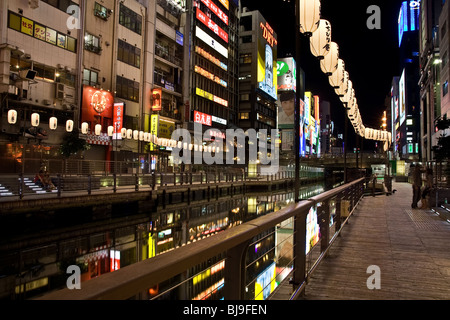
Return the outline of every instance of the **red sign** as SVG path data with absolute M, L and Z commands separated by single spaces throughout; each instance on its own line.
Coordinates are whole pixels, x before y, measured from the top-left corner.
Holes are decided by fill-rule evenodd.
M 215 23 L 205 14 L 197 7 L 197 12 L 196 16 L 198 20 L 200 20 L 204 24 L 217 35 L 226 42 L 228 43 L 228 34 Z
M 194 122 L 199 123 L 203 125 L 210 126 L 212 126 L 212 116 L 196 111 L 194 111 Z
M 275 45 L 273 44 L 277 45 L 277 41 L 274 36 L 274 32 L 270 25 L 266 22 L 266 25 L 264 25 L 261 21 L 260 26 L 262 29 L 263 33 L 263 37 L 269 44 L 272 47 Z
M 200 0 L 213 12 L 227 25 L 228 25 L 228 16 L 216 5 L 210 0 Z
M 121 132 L 123 124 L 124 106 L 124 104 L 122 103 L 115 103 L 114 106 L 113 119 L 114 133 L 116 134 L 120 132 Z
M 82 111 L 81 118 L 82 122 L 86 122 L 90 123 L 90 131 L 93 132 L 96 124 L 102 124 L 102 132 L 106 132 L 106 128 L 110 125 L 112 125 L 113 117 L 113 109 L 114 99 L 111 93 L 107 91 L 101 90 L 88 86 L 83 87 Z
M 162 89 L 156 88 L 152 90 L 152 110 L 155 111 L 161 111 L 162 109 Z

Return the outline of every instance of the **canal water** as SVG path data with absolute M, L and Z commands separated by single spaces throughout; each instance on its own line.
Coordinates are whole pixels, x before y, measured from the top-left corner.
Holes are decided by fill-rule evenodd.
M 65 288 L 68 276 L 67 267 L 75 264 L 81 268 L 81 283 L 157 255 L 249 221 L 255 218 L 281 209 L 294 203 L 294 193 L 290 190 L 279 190 L 271 192 L 229 196 L 216 199 L 194 201 L 188 206 L 182 203 L 159 208 L 154 212 L 143 214 L 134 214 L 125 205 L 120 213 L 106 219 L 93 219 L 78 209 L 66 210 L 64 214 L 54 215 L 50 213 L 38 212 L 17 218 L 11 217 L 0 222 L 0 300 L 19 300 L 33 298 L 55 289 Z M 306 199 L 332 188 L 323 182 L 301 187 L 301 198 Z M 210 262 L 218 272 L 223 267 L 220 257 Z M 160 288 L 150 288 L 149 294 L 155 296 Z M 194 291 L 194 296 L 200 296 L 202 289 Z M 164 298 L 181 298 L 170 295 Z M 212 280 L 207 283 L 215 283 L 210 274 Z M 199 282 L 202 277 L 193 280 Z

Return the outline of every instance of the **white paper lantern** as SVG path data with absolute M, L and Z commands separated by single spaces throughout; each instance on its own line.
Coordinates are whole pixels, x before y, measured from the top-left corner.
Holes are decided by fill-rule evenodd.
M 15 124 L 17 121 L 17 111 L 13 109 L 12 109 L 8 111 L 8 123 L 11 124 Z
M 313 32 L 317 30 L 320 19 L 321 13 L 321 5 L 319 0 L 299 0 L 300 12 L 300 32 L 307 36 L 311 36 Z
M 348 80 L 348 84 L 347 89 L 344 95 L 340 97 L 340 100 L 344 103 L 348 103 L 353 97 L 353 85 L 352 80 Z
M 344 70 L 343 73 L 343 77 L 341 78 L 337 88 L 335 90 L 336 94 L 341 98 L 345 95 L 348 89 L 349 74 L 348 72 Z
M 72 132 L 73 130 L 74 125 L 74 121 L 72 120 L 67 120 L 66 123 L 66 131 L 68 132 Z
M 140 141 L 144 141 L 144 132 L 143 131 L 139 131 L 139 139 Z
M 139 131 L 138 130 L 134 130 L 133 133 L 133 138 L 134 140 L 138 140 L 139 138 Z
M 127 130 L 126 128 L 122 128 L 121 131 L 121 135 L 122 139 L 126 139 L 127 137 Z
M 149 134 L 150 133 L 146 132 L 144 134 L 144 141 L 149 142 Z
M 317 30 L 313 32 L 310 41 L 310 45 L 311 53 L 318 58 L 322 59 L 330 52 L 331 34 L 331 25 L 329 21 L 322 19 L 319 22 L 319 26 Z
M 197 144 L 194 144 L 194 151 L 198 151 L 199 147 Z
M 345 63 L 342 59 L 338 59 L 338 67 L 335 72 L 331 73 L 333 74 L 329 76 L 329 82 L 331 86 L 335 89 L 339 88 L 340 84 L 344 82 L 345 72 Z
M 193 149 L 193 144 L 189 144 L 189 150 L 192 151 Z
M 85 122 L 84 121 L 81 125 L 81 130 L 82 134 L 87 134 L 89 129 L 89 124 Z
M 333 74 L 332 73 L 336 71 L 338 67 L 339 53 L 339 47 L 336 42 L 331 42 L 330 45 L 330 50 L 328 54 L 321 60 L 320 59 L 320 64 L 322 72 L 329 76 Z
M 112 126 L 108 126 L 107 131 L 108 136 L 111 137 L 113 136 L 114 132 L 114 127 Z
M 40 117 L 38 113 L 33 113 L 31 116 L 31 125 L 35 127 L 38 127 L 40 122 Z
M 50 130 L 56 130 L 57 128 L 57 118 L 55 117 L 51 117 L 49 120 L 49 126 Z
M 101 124 L 96 124 L 95 127 L 95 135 L 99 136 L 100 134 L 101 136 L 101 132 L 102 128 Z
M 127 129 L 127 136 L 126 134 L 127 139 L 132 139 L 133 135 L 133 130 L 131 129 Z

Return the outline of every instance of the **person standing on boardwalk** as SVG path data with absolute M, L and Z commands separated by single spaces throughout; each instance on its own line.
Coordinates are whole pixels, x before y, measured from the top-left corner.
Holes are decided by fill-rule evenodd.
M 420 200 L 422 183 L 422 173 L 419 165 L 415 165 L 414 168 L 412 177 L 413 181 L 412 180 L 413 194 L 413 198 L 411 207 L 413 208 L 417 208 L 418 201 Z

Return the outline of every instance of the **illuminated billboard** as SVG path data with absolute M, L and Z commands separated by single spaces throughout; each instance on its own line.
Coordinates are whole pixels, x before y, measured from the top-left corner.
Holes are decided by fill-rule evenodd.
M 285 91 L 296 91 L 296 81 L 297 83 L 296 74 L 296 61 L 292 58 L 285 58 L 277 60 L 277 66 L 278 88 L 277 86 L 278 92 Z
M 318 222 L 317 207 L 313 206 L 314 207 L 311 207 L 307 216 L 307 220 L 306 247 L 306 254 L 308 254 L 313 247 L 319 242 L 320 238 L 320 227 Z
M 295 109 L 295 103 L 296 99 L 294 91 L 288 91 L 286 92 L 282 92 L 278 97 L 277 103 L 278 109 L 278 129 L 294 129 Z
M 420 1 L 403 1 L 400 10 L 398 20 L 398 35 L 399 47 L 401 46 L 402 40 L 405 32 L 419 30 L 420 23 L 419 19 L 420 11 Z
M 399 81 L 399 111 L 400 121 L 399 125 L 401 126 L 404 122 L 406 118 L 406 92 L 405 79 L 405 75 L 406 71 L 404 69 L 401 77 Z
M 276 278 L 276 266 L 275 262 L 270 265 L 267 269 L 258 276 L 255 283 L 255 300 L 266 300 L 270 295 L 277 287 Z
M 107 91 L 97 89 L 93 87 L 88 86 L 84 86 L 83 89 L 82 108 L 81 117 L 81 121 L 89 124 L 90 131 L 93 132 L 96 124 L 102 124 L 102 132 L 106 132 L 107 127 L 113 124 L 113 111 L 114 99 L 111 93 Z
M 277 100 L 277 49 L 277 38 L 271 26 L 260 15 L 260 19 L 258 29 L 257 49 L 258 55 L 257 80 L 259 89 L 270 96 L 274 99 Z
M 313 101 L 312 94 L 311 92 L 305 92 L 305 99 L 304 104 L 305 102 L 304 118 L 304 122 L 306 126 L 310 125 L 311 121 L 311 110 Z

